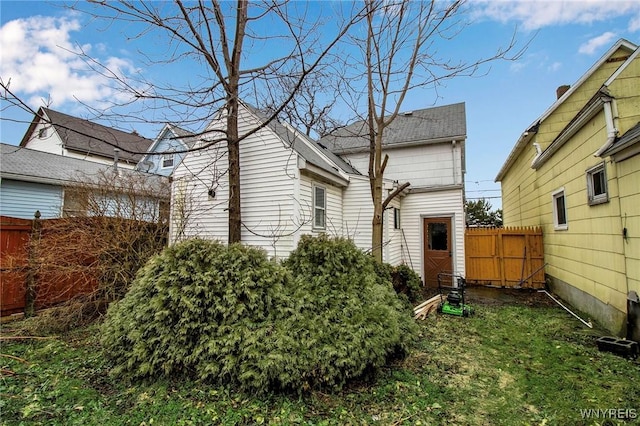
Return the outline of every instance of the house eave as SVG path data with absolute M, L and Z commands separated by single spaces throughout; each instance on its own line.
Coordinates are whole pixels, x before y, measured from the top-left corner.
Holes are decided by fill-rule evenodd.
M 530 141 L 532 136 L 528 137 L 532 129 L 537 129 L 540 123 L 545 120 L 569 97 L 594 73 L 618 50 L 621 48 L 628 50 L 630 54 L 637 50 L 638 46 L 624 39 L 620 39 L 574 84 L 559 98 L 540 116 L 536 119 L 520 137 L 496 177 L 494 182 L 500 182 L 511 167 L 515 163 L 516 159 L 525 147 Z M 617 74 L 615 72 L 607 82 Z M 626 62 L 630 61 L 627 57 Z
M 348 186 L 349 180 L 331 173 L 307 161 L 299 155 L 298 158 L 298 166 L 299 170 L 304 171 L 319 177 L 332 183 L 335 185 L 343 188 Z
M 389 144 L 383 144 L 383 150 L 387 150 L 399 148 L 434 145 L 435 144 L 450 143 L 454 141 L 462 143 L 466 142 L 466 135 L 453 135 L 434 139 L 410 141 L 406 142 Z M 337 155 L 344 155 L 368 152 L 370 148 L 367 146 L 361 146 L 361 147 L 341 149 L 332 149 L 332 152 Z
M 420 193 L 424 193 L 441 192 L 446 191 L 463 190 L 465 185 L 459 184 L 454 184 L 452 185 L 443 185 L 427 187 L 423 187 L 409 188 L 408 190 L 408 194 Z
M 603 109 L 606 102 L 610 102 L 613 98 L 601 92 L 599 92 L 572 121 L 566 126 L 549 146 L 536 158 L 531 167 L 537 171 L 547 161 L 569 140 L 589 121 L 593 118 Z

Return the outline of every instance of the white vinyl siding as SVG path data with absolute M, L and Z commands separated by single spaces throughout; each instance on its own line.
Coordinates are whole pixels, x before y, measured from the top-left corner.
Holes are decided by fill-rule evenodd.
M 422 243 L 423 239 L 422 218 L 427 217 L 452 217 L 453 266 L 456 273 L 465 275 L 464 224 L 463 194 L 461 190 L 451 190 L 420 193 L 411 193 L 402 199 L 401 208 L 401 216 L 402 226 L 407 245 L 403 239 L 403 261 L 412 265 L 414 270 L 424 279 L 423 262 L 423 248 Z
M 352 176 L 348 187 L 344 190 L 343 197 L 343 203 L 344 209 L 343 217 L 342 236 L 349 238 L 359 247 L 366 250 L 371 249 L 371 223 L 373 212 L 373 206 L 371 197 L 369 181 L 367 177 L 361 176 Z
M 462 175 L 460 167 L 462 163 L 460 143 L 457 143 L 454 150 L 451 143 L 436 144 L 383 150 L 383 154 L 389 154 L 389 160 L 384 175 L 385 179 L 397 180 L 401 183 L 409 181 L 412 188 L 462 184 Z M 366 173 L 368 169 L 368 152 L 344 155 L 354 167 L 362 173 Z
M 333 236 L 337 236 L 341 235 L 341 227 L 343 215 L 343 210 L 342 189 L 329 184 L 325 182 L 320 182 L 310 175 L 305 173 L 300 176 L 299 195 L 300 214 L 302 225 L 299 230 L 299 234 L 307 234 L 323 232 Z M 314 194 L 314 188 L 325 188 L 325 228 L 323 229 L 314 226 L 315 219 Z
M 242 141 L 240 147 L 242 228 L 242 240 L 244 244 L 262 247 L 272 256 L 284 257 L 293 249 L 294 232 L 298 226 L 292 197 L 297 171 L 296 155 L 289 149 L 268 129 L 263 129 Z M 188 216 L 184 228 L 186 237 L 202 237 L 226 242 L 228 238 L 228 160 L 224 144 L 217 144 L 209 148 L 189 153 L 175 169 L 172 190 L 174 199 L 182 199 Z M 249 112 L 241 111 L 239 131 L 242 135 L 255 126 L 255 120 Z M 176 237 L 181 220 L 174 201 L 172 211 L 172 239 Z M 212 199 L 209 195 L 211 189 L 215 190 L 216 196 Z

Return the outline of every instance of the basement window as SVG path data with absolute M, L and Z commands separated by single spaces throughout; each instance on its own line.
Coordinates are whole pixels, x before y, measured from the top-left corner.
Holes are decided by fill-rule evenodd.
M 323 187 L 313 185 L 313 208 L 314 212 L 313 223 L 313 228 L 318 230 L 322 230 L 326 228 L 326 189 Z
M 604 162 L 586 171 L 587 179 L 588 205 L 595 205 L 608 202 L 607 180 L 606 178 L 605 163 Z
M 565 195 L 564 188 L 560 188 L 552 193 L 553 205 L 554 227 L 557 230 L 567 230 L 568 226 L 566 204 L 566 200 Z

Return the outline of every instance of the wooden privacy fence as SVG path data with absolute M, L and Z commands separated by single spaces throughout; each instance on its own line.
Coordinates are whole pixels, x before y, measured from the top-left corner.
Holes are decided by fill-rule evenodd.
M 545 284 L 544 261 L 542 229 L 538 227 L 530 228 L 467 228 L 465 235 L 465 246 L 466 278 L 468 283 L 489 286 L 512 288 L 544 288 Z
M 69 300 L 79 295 L 92 292 L 98 285 L 94 276 L 83 271 L 73 271 L 63 274 L 55 273 L 45 270 L 40 270 L 29 263 L 32 256 L 30 252 L 30 243 L 34 230 L 35 221 L 4 216 L 0 216 L 0 315 L 5 316 L 24 311 L 27 303 L 27 290 L 28 282 L 31 278 L 33 288 L 37 289 L 34 307 L 38 309 L 46 307 Z M 49 228 L 57 223 L 60 219 L 38 220 L 40 229 L 36 232 L 46 234 Z M 78 264 L 87 263 L 88 259 L 72 259 Z

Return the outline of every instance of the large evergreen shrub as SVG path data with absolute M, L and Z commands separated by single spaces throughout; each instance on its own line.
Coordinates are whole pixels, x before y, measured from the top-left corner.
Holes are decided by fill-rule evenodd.
M 307 362 L 306 367 L 301 369 L 305 373 L 303 385 L 308 383 L 316 387 L 341 387 L 348 379 L 361 375 L 365 370 L 382 366 L 389 357 L 405 353 L 417 330 L 411 314 L 397 296 L 390 281 L 379 278 L 374 268 L 375 260 L 356 247 L 351 240 L 303 236 L 296 249 L 284 263 L 293 272 L 296 288 L 294 299 L 302 305 L 299 319 L 294 322 L 298 335 L 297 346 L 301 352 L 298 362 Z
M 140 272 L 127 296 L 110 308 L 102 330 L 105 352 L 115 366 L 114 373 L 133 378 L 188 375 L 217 384 L 228 384 L 249 392 L 263 392 L 273 390 L 300 391 L 311 388 L 334 388 L 343 385 L 349 378 L 359 376 L 367 369 L 382 366 L 389 356 L 406 349 L 415 327 L 410 314 L 404 311 L 389 282 L 383 283 L 373 271 L 373 260 L 347 241 L 305 237 L 284 267 L 269 261 L 263 251 L 238 245 L 225 246 L 214 242 L 191 240 L 170 247 L 150 261 Z

